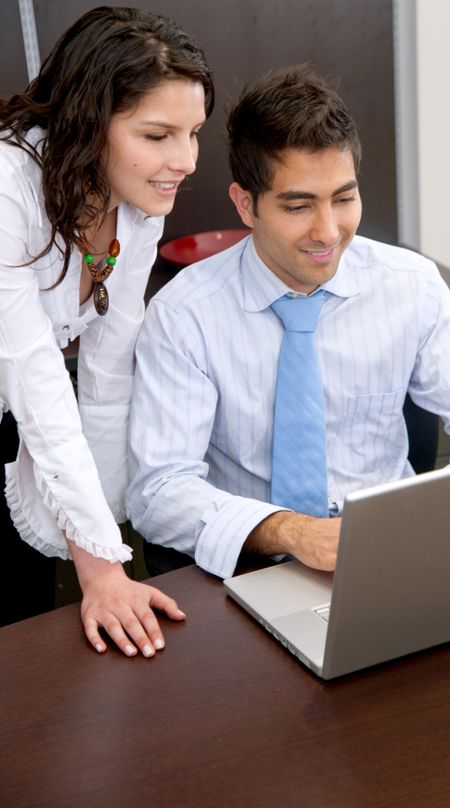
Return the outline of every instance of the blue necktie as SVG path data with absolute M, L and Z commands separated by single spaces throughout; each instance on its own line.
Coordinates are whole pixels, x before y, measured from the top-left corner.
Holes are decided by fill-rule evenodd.
M 272 308 L 283 323 L 285 329 L 279 359 L 275 404 L 272 467 L 271 502 L 314 516 L 328 516 L 325 411 L 323 388 L 314 343 L 314 333 L 321 309 L 325 300 L 326 292 L 320 291 L 310 296 L 293 297 L 285 296 L 272 303 Z

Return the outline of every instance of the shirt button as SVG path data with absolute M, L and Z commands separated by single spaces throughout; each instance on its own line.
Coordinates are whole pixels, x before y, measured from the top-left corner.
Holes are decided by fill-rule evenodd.
M 62 329 L 62 330 L 66 332 L 70 331 L 70 326 L 68 325 L 64 325 Z

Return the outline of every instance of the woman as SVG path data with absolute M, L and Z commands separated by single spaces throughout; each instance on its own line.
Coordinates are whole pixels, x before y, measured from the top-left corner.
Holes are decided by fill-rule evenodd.
M 0 103 L 0 393 L 3 411 L 13 412 L 21 441 L 16 461 L 6 466 L 6 495 L 14 523 L 22 538 L 47 556 L 73 557 L 83 594 L 81 613 L 87 638 L 100 653 L 107 649 L 98 629 L 102 626 L 125 654 L 152 656 L 164 643 L 151 604 L 177 620 L 185 617 L 174 602 L 159 591 L 128 579 L 120 563 L 130 558 L 130 549 L 123 545 L 116 522 L 124 519 L 123 501 L 127 480 L 127 431 L 135 339 L 143 316 L 143 297 L 165 216 L 171 210 L 181 181 L 195 170 L 198 131 L 213 107 L 212 76 L 201 49 L 171 21 L 138 9 L 100 7 L 85 14 L 63 35 L 26 91 Z M 78 408 L 61 350 L 79 337 Z

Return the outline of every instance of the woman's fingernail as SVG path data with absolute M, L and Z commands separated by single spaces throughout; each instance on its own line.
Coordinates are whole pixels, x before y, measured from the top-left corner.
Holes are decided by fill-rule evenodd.
M 101 644 L 97 643 L 95 646 L 96 651 L 100 653 L 104 652 L 103 651 L 103 646 Z
M 179 609 L 178 608 L 178 613 L 185 618 L 186 616 L 186 614 L 182 611 Z
M 135 649 L 130 645 L 127 645 L 125 648 L 125 653 L 129 656 L 133 655 L 135 653 Z
M 156 649 L 159 650 L 161 650 L 164 646 L 164 641 L 161 639 L 157 639 L 154 644 Z
M 149 657 L 153 655 L 154 655 L 154 651 L 152 647 L 149 645 L 145 645 L 143 649 L 143 654 L 145 657 Z M 157 646 L 157 643 L 154 644 Z

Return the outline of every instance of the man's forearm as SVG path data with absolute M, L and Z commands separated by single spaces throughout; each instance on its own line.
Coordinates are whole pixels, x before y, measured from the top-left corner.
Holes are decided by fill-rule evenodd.
M 280 511 L 269 516 L 258 524 L 249 535 L 243 547 L 245 551 L 267 555 L 275 555 L 281 553 L 292 555 L 305 564 L 313 568 L 331 571 L 335 566 L 341 519 L 317 518 L 308 515 L 287 511 Z

